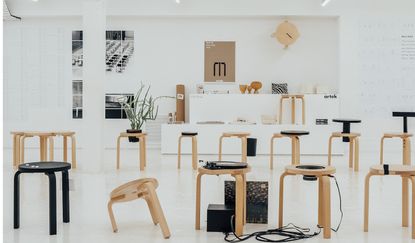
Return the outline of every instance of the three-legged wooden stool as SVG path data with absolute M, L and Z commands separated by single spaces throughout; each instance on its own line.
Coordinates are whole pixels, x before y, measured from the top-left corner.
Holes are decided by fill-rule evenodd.
M 25 140 L 26 138 L 35 137 L 35 136 L 39 137 L 39 141 L 40 149 L 39 148 L 40 156 L 40 161 L 47 161 L 48 142 L 49 140 L 49 160 L 52 161 L 54 160 L 54 144 L 53 137 L 56 135 L 52 132 L 46 132 L 30 131 L 28 132 L 23 132 L 23 135 L 20 136 L 20 149 L 19 147 L 20 153 L 20 164 L 24 163 L 25 149 Z
M 118 229 L 113 212 L 112 207 L 114 203 L 126 202 L 142 198 L 146 201 L 150 211 L 153 221 L 155 225 L 159 224 L 161 228 L 164 238 L 170 238 L 170 232 L 162 209 L 157 195 L 155 190 L 158 186 L 158 181 L 153 178 L 146 178 L 132 181 L 122 185 L 113 190 L 110 195 L 110 200 L 108 203 L 108 211 L 114 233 L 118 231 Z
M 139 138 L 140 144 L 139 150 L 140 156 L 140 171 L 143 171 L 146 165 L 146 138 L 147 134 L 145 133 L 131 133 L 123 132 L 118 136 L 117 143 L 117 159 L 116 166 L 118 170 L 120 167 L 120 140 L 121 138 L 125 138 L 132 137 Z
M 402 139 L 402 160 L 403 164 L 408 165 L 412 164 L 411 163 L 411 144 L 410 139 L 413 135 L 414 134 L 406 133 L 386 133 L 382 136 L 381 140 L 380 155 L 380 163 L 383 164 L 384 162 L 384 140 L 388 138 L 398 138 Z
M 201 167 L 198 168 L 197 182 L 196 195 L 196 218 L 195 226 L 196 230 L 200 230 L 200 213 L 201 191 L 201 179 L 203 175 L 221 175 L 228 174 L 234 177 L 236 182 L 235 185 L 235 232 L 237 236 L 243 235 L 243 227 L 246 222 L 246 173 L 251 172 L 251 167 L 247 166 L 249 167 L 242 169 L 234 169 L 212 170 Z
M 197 148 L 197 137 L 198 133 L 196 132 L 182 132 L 181 135 L 178 140 L 178 164 L 177 162 L 178 169 L 180 169 L 181 155 L 181 144 L 182 138 L 186 137 L 190 137 L 192 140 L 192 167 L 195 171 L 197 168 L 197 159 L 198 155 Z
M 57 131 L 53 132 L 55 135 L 56 136 L 62 136 L 63 140 L 63 161 L 66 162 L 68 161 L 68 152 L 67 154 L 68 146 L 68 138 L 72 139 L 71 140 L 71 156 L 72 162 L 71 160 L 72 168 L 75 169 L 77 165 L 76 158 L 76 145 L 75 132 L 71 131 Z
M 248 161 L 247 160 L 247 138 L 250 134 L 251 133 L 243 132 L 224 132 L 220 138 L 219 145 L 219 159 L 217 160 L 221 161 L 222 159 L 222 148 L 223 138 L 230 137 L 228 138 L 233 137 L 239 138 L 241 139 L 242 153 L 241 161 L 244 162 Z
M 288 137 L 291 139 L 292 143 L 292 159 L 291 163 L 292 165 L 296 165 L 300 164 L 300 141 L 299 137 L 303 135 L 308 135 L 309 133 L 308 131 L 292 130 L 285 130 L 280 132 L 280 134 L 274 134 L 271 140 L 271 144 L 270 163 L 270 168 L 273 169 L 273 140 L 276 138 Z
M 323 228 L 323 235 L 325 239 L 331 238 L 331 207 L 330 184 L 330 180 L 329 176 L 335 173 L 335 167 L 328 166 L 322 169 L 317 169 L 313 170 L 307 169 L 302 169 L 298 168 L 294 165 L 289 165 L 291 166 L 286 166 L 285 171 L 280 178 L 279 201 L 279 208 L 278 227 L 283 227 L 283 210 L 284 182 L 284 178 L 288 175 L 293 175 L 314 176 L 318 178 L 319 189 L 318 202 L 318 225 Z
M 412 239 L 415 239 L 415 166 L 407 165 L 388 165 L 388 169 L 385 169 L 384 165 L 375 165 L 370 168 L 370 170 L 365 179 L 365 189 L 364 212 L 364 232 L 368 232 L 368 227 L 369 205 L 369 184 L 371 176 L 377 175 L 379 176 L 388 175 L 397 175 L 402 177 L 402 183 L 405 183 L 405 180 L 410 180 L 412 183 Z M 402 210 L 402 227 L 408 227 L 409 222 L 408 215 L 408 204 L 403 202 L 408 200 L 408 190 L 402 190 L 402 197 L 403 201 Z
M 328 163 L 329 167 L 331 165 L 332 149 L 332 144 L 333 138 L 348 138 L 349 140 L 349 168 L 353 168 L 354 166 L 354 171 L 359 171 L 359 140 L 360 134 L 358 133 L 345 133 L 335 132 L 334 134 L 333 132 L 329 139 L 328 154 Z
M 291 99 L 291 116 L 292 124 L 295 124 L 296 119 L 295 116 L 295 107 L 296 99 L 300 99 L 302 102 L 302 123 L 304 126 L 305 122 L 305 102 L 304 95 L 300 95 L 298 94 L 296 95 L 285 94 L 281 95 L 280 102 L 279 116 L 280 122 L 278 123 L 282 124 L 283 114 L 283 101 L 286 99 Z

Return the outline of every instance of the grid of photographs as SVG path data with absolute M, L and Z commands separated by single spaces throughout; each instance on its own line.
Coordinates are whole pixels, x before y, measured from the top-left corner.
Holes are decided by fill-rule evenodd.
M 83 77 L 82 79 L 83 73 L 83 32 L 78 30 L 76 31 L 72 31 L 72 119 L 81 119 L 83 116 L 83 111 L 82 107 L 83 103 Z
M 127 117 L 125 111 L 124 111 L 120 102 L 124 100 L 126 100 L 130 101 L 134 99 L 134 94 L 128 93 L 124 94 L 118 93 L 109 93 L 105 95 L 105 118 L 108 119 L 126 119 Z
M 112 72 L 123 73 L 125 70 L 133 54 L 134 50 L 134 31 L 106 31 L 106 72 Z

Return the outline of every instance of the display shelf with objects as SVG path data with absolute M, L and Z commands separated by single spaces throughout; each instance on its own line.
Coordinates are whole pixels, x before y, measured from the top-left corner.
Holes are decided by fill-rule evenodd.
M 282 124 L 279 124 L 279 102 L 281 95 L 276 94 L 189 94 L 189 123 L 179 124 L 162 124 L 162 130 L 161 149 L 163 154 L 177 154 L 177 137 L 184 131 L 194 130 L 198 131 L 199 154 L 218 154 L 219 138 L 224 132 L 249 132 L 251 137 L 257 138 L 258 142 L 257 149 L 257 154 L 270 154 L 270 140 L 273 134 L 285 130 L 308 130 L 311 134 L 302 140 L 302 154 L 327 154 L 327 139 L 336 126 L 331 120 L 339 116 L 339 98 L 337 94 L 304 94 L 306 102 L 305 125 L 300 124 L 301 120 L 295 124 L 291 124 L 290 114 L 285 114 Z M 231 141 L 223 144 L 224 154 L 240 154 L 240 143 Z M 281 141 L 275 148 L 275 154 L 287 154 L 291 149 L 290 141 Z M 343 154 L 342 144 L 334 144 L 332 150 L 333 155 Z M 272 123 L 263 120 L 264 117 L 277 117 L 276 122 Z M 185 145 L 181 153 L 191 154 L 190 146 Z M 284 111 L 291 112 L 291 105 L 288 101 L 284 105 Z M 296 109 L 298 118 L 302 116 L 301 109 Z

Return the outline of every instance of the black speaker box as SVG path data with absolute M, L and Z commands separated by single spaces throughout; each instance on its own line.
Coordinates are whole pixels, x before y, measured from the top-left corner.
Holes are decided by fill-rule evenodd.
M 232 217 L 235 213 L 234 207 L 228 205 L 220 204 L 209 204 L 207 211 L 207 231 L 210 232 L 232 232 L 231 223 L 231 219 Z M 233 218 L 233 225 L 234 223 L 235 222 Z

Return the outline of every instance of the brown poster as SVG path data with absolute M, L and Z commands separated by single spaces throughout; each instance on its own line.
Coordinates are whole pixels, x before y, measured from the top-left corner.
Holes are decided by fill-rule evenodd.
M 205 41 L 205 56 L 204 79 L 205 82 L 235 82 L 235 42 L 231 41 Z

